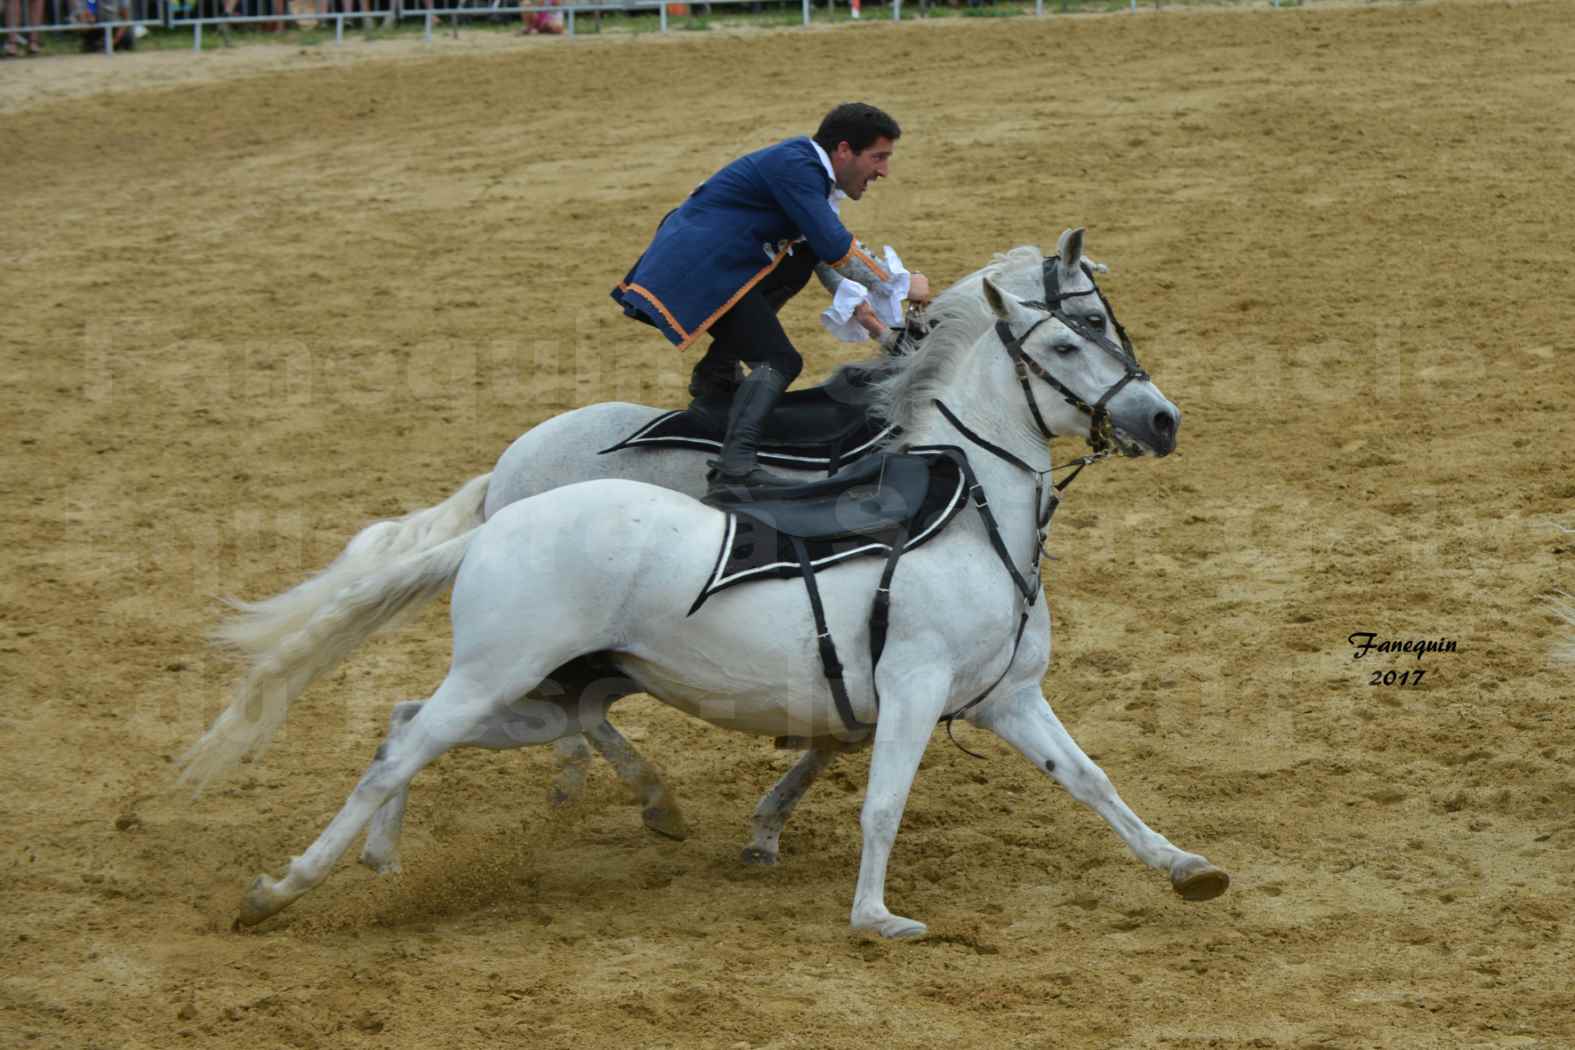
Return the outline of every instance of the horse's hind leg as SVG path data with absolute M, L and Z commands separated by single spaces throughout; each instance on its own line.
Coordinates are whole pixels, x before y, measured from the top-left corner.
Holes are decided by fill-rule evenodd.
M 400 871 L 398 849 L 409 790 L 408 785 L 397 790 L 374 814 L 358 861 L 379 874 L 396 873 Z M 411 700 L 396 704 L 390 717 L 389 735 L 379 749 L 379 756 L 385 754 L 388 746 L 403 730 L 405 726 L 419 711 L 423 702 Z
M 1075 798 L 1100 814 L 1145 865 L 1167 872 L 1176 892 L 1187 900 L 1200 901 L 1220 896 L 1229 885 L 1229 876 L 1202 856 L 1184 851 L 1147 826 L 1120 798 L 1106 774 L 1080 748 L 1057 719 L 1036 683 L 977 708 L 970 720 L 995 733 L 1060 783 Z
M 398 852 L 409 791 L 408 785 L 399 789 L 378 809 L 371 823 L 358 861 L 379 874 L 398 873 L 401 869 Z M 455 745 L 501 750 L 524 746 L 521 741 L 528 727 L 516 723 L 511 712 L 505 711 L 501 716 L 480 726 L 467 738 Z M 383 747 L 398 736 L 421 708 L 423 701 L 404 701 L 396 705 L 390 717 L 390 730 Z M 575 746 L 589 759 L 590 750 L 582 736 L 570 735 L 553 742 L 556 751 L 563 756 L 567 744 L 571 755 Z M 583 782 L 583 764 L 578 774 Z
M 583 734 L 571 734 L 553 742 L 561 765 L 559 775 L 549 791 L 549 804 L 563 805 L 573 801 L 583 793 L 587 765 L 593 753 L 589 742 L 613 765 L 619 775 L 635 792 L 646 828 L 679 842 L 688 837 L 688 828 L 675 796 L 671 794 L 657 769 L 649 763 L 605 720 Z M 359 861 L 381 875 L 401 871 L 398 850 L 409 790 L 408 786 L 398 791 L 374 814 Z M 461 745 L 501 750 L 521 747 L 518 733 L 507 717 L 483 726 Z M 390 740 L 420 708 L 421 701 L 408 701 L 397 705 L 391 719 Z
M 506 698 L 461 696 L 464 679 L 452 673 L 429 702 L 423 703 L 402 729 L 385 742 L 337 815 L 307 851 L 291 861 L 286 876 L 277 880 L 261 874 L 253 881 L 244 899 L 238 923 L 250 926 L 272 916 L 320 883 L 385 801 L 407 788 L 415 774 L 454 745 L 479 741 L 493 725 L 508 726 L 512 746 L 549 742 L 579 728 L 558 705 L 539 701 L 522 701 L 510 707 Z
M 762 798 L 753 814 L 752 825 L 753 835 L 751 844 L 743 849 L 741 856 L 743 863 L 751 865 L 773 865 L 777 863 L 780 837 L 786 821 L 811 785 L 845 748 L 834 747 L 826 748 L 813 747 L 802 755 L 795 765 Z
M 561 765 L 560 773 L 549 793 L 549 802 L 560 806 L 582 795 L 591 742 L 635 793 L 642 810 L 642 821 L 653 831 L 678 841 L 687 837 L 688 829 L 676 799 L 666 786 L 659 771 L 645 759 L 604 719 L 585 733 L 564 736 L 553 743 Z M 612 674 L 589 658 L 578 658 L 554 670 L 526 699 L 549 700 L 566 710 L 587 710 L 586 703 L 604 708 L 616 700 L 639 690 L 637 685 L 624 676 Z M 409 787 L 397 791 L 374 815 L 359 861 L 380 874 L 400 871 L 398 848 Z M 529 727 L 512 722 L 513 715 L 508 711 L 481 727 L 458 745 L 503 750 L 522 746 L 521 740 L 530 735 Z M 422 701 L 407 701 L 396 705 L 390 717 L 390 741 L 421 708 Z
M 668 789 L 659 771 L 644 759 L 624 737 L 606 720 L 586 731 L 586 737 L 599 753 L 611 763 L 619 776 L 635 793 L 644 825 L 652 831 L 671 839 L 682 841 L 688 837 L 689 831 L 675 796 Z
M 676 799 L 669 790 L 657 768 L 646 760 L 605 718 L 585 731 L 585 738 L 614 768 L 619 777 L 632 789 L 641 808 L 642 821 L 650 830 L 669 838 L 683 841 L 688 835 L 688 829 Z M 642 691 L 640 685 L 597 656 L 582 656 L 558 667 L 533 694 L 553 699 L 580 710 L 604 710 L 623 697 Z
M 589 766 L 594 753 L 584 735 L 571 735 L 554 742 L 553 747 L 559 766 L 558 774 L 548 792 L 548 802 L 554 806 L 562 806 L 578 800 L 583 794 Z
M 400 789 L 379 808 L 373 818 L 359 859 L 362 864 L 381 874 L 400 872 L 398 850 L 409 789 L 408 785 Z M 536 727 L 536 716 L 521 714 L 510 709 L 478 727 L 456 746 L 478 747 L 493 750 L 506 750 L 527 746 Z M 571 734 L 554 741 L 554 747 L 560 757 L 567 754 L 566 765 L 549 797 L 559 803 L 569 801 L 572 796 L 558 798 L 566 772 L 578 766 L 578 775 L 583 787 L 584 766 L 592 755 L 584 735 Z M 422 701 L 407 701 L 396 705 L 390 721 L 390 741 L 402 731 L 403 727 L 420 709 Z M 601 725 L 616 734 L 604 720 Z

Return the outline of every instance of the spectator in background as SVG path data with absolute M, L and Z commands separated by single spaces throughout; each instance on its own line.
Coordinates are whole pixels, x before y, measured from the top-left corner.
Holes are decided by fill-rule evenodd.
M 523 27 L 520 35 L 539 33 L 549 35 L 556 35 L 564 33 L 564 20 L 561 12 L 547 11 L 523 11 L 522 16 Z M 560 5 L 560 0 L 522 0 L 527 3 L 536 2 L 555 7 Z
M 21 56 L 21 36 L 17 31 L 21 18 L 22 0 L 6 0 L 6 22 L 8 33 L 8 38 L 4 48 L 5 57 L 15 58 Z M 42 25 L 44 21 L 44 0 L 30 0 L 27 22 L 30 26 Z M 35 30 L 30 33 L 26 53 L 31 56 L 40 54 L 43 50 L 39 32 Z
M 126 22 L 132 20 L 131 0 L 72 0 L 72 21 L 86 30 L 101 23 Z M 112 49 L 118 51 L 135 49 L 135 38 L 134 27 L 130 25 L 119 25 L 112 30 Z M 81 49 L 85 54 L 103 49 L 102 32 L 83 31 Z

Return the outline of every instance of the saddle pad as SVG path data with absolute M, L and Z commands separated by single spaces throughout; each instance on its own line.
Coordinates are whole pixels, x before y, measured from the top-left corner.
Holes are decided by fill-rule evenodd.
M 768 419 L 757 457 L 763 464 L 794 469 L 831 471 L 868 453 L 893 436 L 895 428 L 868 416 L 861 405 L 836 396 L 828 385 L 788 392 Z M 600 453 L 605 454 L 633 447 L 656 448 L 681 448 L 718 453 L 725 435 L 728 406 L 698 401 L 685 410 L 669 411 Z
M 802 572 L 791 540 L 796 536 L 805 542 L 814 571 L 860 556 L 886 556 L 900 526 L 907 525 L 908 538 L 903 551 L 910 551 L 938 535 L 968 500 L 969 488 L 965 457 L 959 449 L 941 446 L 870 456 L 837 475 L 809 487 L 818 490 L 811 500 L 767 501 L 730 509 L 715 569 L 689 611 L 692 615 L 711 594 L 752 580 L 792 578 Z

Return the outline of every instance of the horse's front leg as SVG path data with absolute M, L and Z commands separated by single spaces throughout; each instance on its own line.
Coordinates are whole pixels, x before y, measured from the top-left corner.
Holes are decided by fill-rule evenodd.
M 923 923 L 891 913 L 883 900 L 887 865 L 911 786 L 932 731 L 945 708 L 947 680 L 940 672 L 907 675 L 900 688 L 882 688 L 882 694 L 894 699 L 882 707 L 877 725 L 865 799 L 861 814 L 863 845 L 859 875 L 850 921 L 854 929 L 874 931 L 886 937 L 916 937 L 928 931 Z
M 1200 855 L 1183 851 L 1149 827 L 1120 799 L 1107 775 L 1077 745 L 1054 714 L 1036 682 L 984 704 L 970 713 L 970 720 L 1000 737 L 1060 783 L 1071 795 L 1100 814 L 1145 864 L 1168 873 L 1175 891 L 1187 900 L 1200 901 L 1220 896 L 1229 885 L 1229 876 Z

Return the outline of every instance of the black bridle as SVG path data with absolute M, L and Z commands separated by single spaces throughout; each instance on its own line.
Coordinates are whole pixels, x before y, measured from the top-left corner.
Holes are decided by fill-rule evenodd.
M 981 487 L 973 478 L 973 497 L 995 552 L 1008 572 L 1023 601 L 1012 651 L 999 677 L 987 689 L 955 711 L 942 717 L 949 739 L 964 752 L 978 758 L 984 757 L 961 745 L 952 735 L 952 723 L 982 702 L 994 691 L 1015 663 L 1026 626 L 1043 588 L 1039 568 L 1052 516 L 1062 500 L 1061 494 L 1087 465 L 1125 447 L 1116 434 L 1107 412 L 1108 402 L 1130 382 L 1150 378 L 1137 361 L 1129 338 L 1097 284 L 1086 292 L 1061 292 L 1056 257 L 1043 262 L 1044 300 L 1023 303 L 1048 313 L 1017 337 L 1003 320 L 996 323 L 996 331 L 1013 362 L 1031 414 L 1047 442 L 1054 436 L 1043 417 L 1029 379 L 1030 373 L 1052 387 L 1068 402 L 1090 417 L 1089 441 L 1093 452 L 1062 466 L 1075 468 L 1072 473 L 1049 489 L 1047 502 L 1045 480 L 1050 470 L 1041 471 L 969 428 L 938 398 L 934 403 L 948 423 L 970 442 L 1035 478 L 1035 496 L 1037 541 L 1031 573 L 1025 575 L 1014 564 Z M 1040 325 L 1053 318 L 1113 356 L 1122 366 L 1125 374 L 1091 405 L 1052 375 L 1024 351 L 1023 344 Z M 1089 294 L 1097 295 L 1119 338 L 1119 345 L 1060 310 L 1062 300 Z M 1093 280 L 1092 269 L 1085 263 L 1082 270 Z
M 1043 436 L 1048 442 L 1054 435 L 1046 423 L 1029 380 L 1030 373 L 1054 389 L 1071 405 L 1090 417 L 1089 444 L 1096 455 L 1102 455 L 1121 445 L 1109 417 L 1107 407 L 1111 399 L 1131 381 L 1148 381 L 1149 377 L 1139 364 L 1126 331 L 1116 318 L 1110 303 L 1096 285 L 1085 291 L 1065 292 L 1060 289 L 1058 257 L 1051 256 L 1043 264 L 1044 300 L 1023 301 L 1025 305 L 1046 311 L 1046 315 L 1017 337 L 1005 321 L 996 321 L 996 331 L 1012 360 L 1031 413 Z M 1039 326 L 1052 318 L 1115 358 L 1125 375 L 1101 394 L 1093 406 L 1056 378 L 1024 351 L 1023 344 Z M 1097 295 L 1108 320 L 1116 330 L 1120 343 L 1113 342 L 1101 331 L 1096 331 L 1061 310 L 1062 300 L 1090 294 Z M 1085 263 L 1081 267 L 1093 283 L 1092 269 Z

